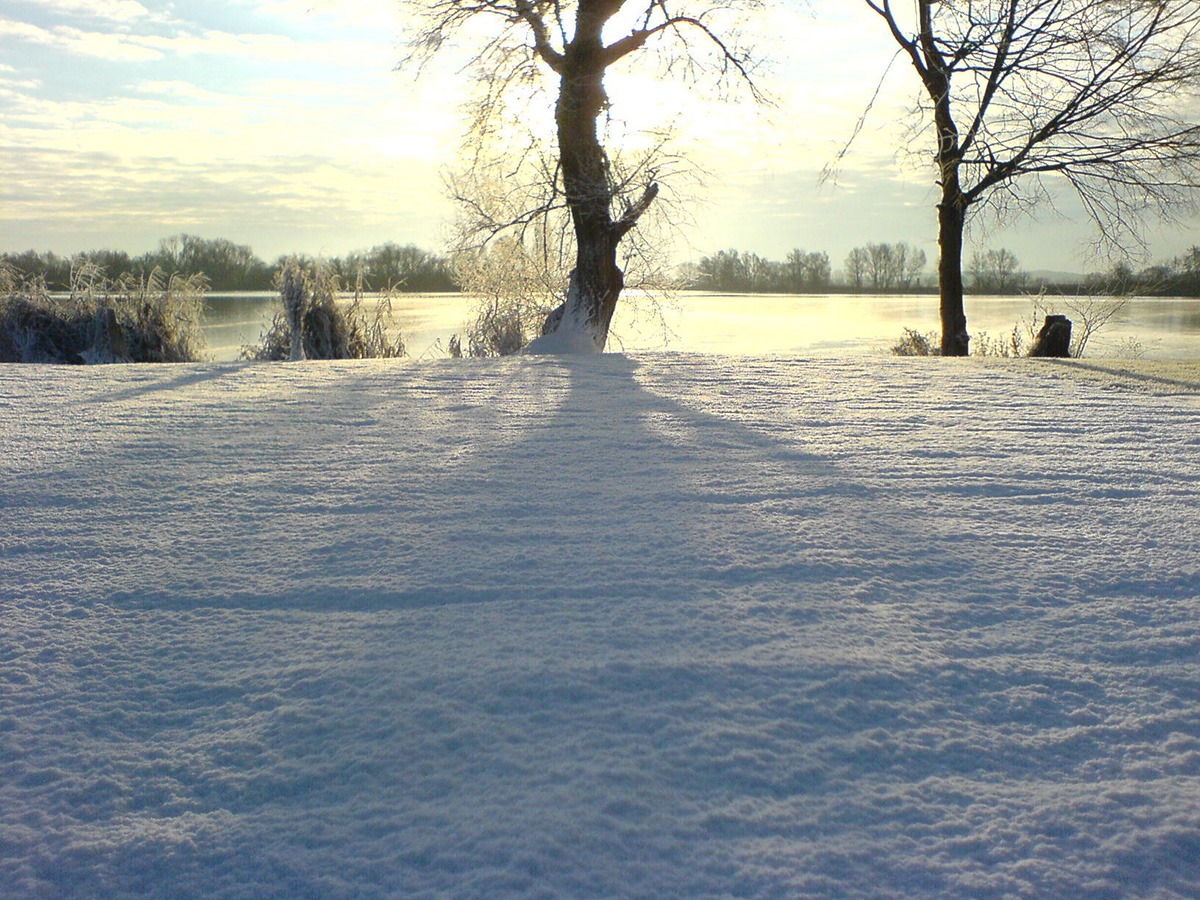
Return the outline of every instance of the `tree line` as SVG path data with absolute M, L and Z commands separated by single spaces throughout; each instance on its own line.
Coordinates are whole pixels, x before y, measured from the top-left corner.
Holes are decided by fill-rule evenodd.
M 725 293 L 930 292 L 935 290 L 924 250 L 902 243 L 868 243 L 850 250 L 840 271 L 833 270 L 828 253 L 793 249 L 779 262 L 750 251 L 727 249 L 680 266 L 678 282 L 683 289 Z M 211 291 L 274 291 L 279 273 L 292 259 L 308 265 L 316 261 L 293 253 L 267 264 L 246 245 L 183 234 L 161 240 L 157 249 L 134 257 L 123 251 L 101 250 L 66 256 L 33 250 L 0 254 L 0 262 L 27 276 L 43 280 L 50 291 L 67 291 L 73 272 L 83 261 L 92 264 L 110 281 L 132 278 L 143 280 L 156 270 L 160 275 L 202 276 Z M 975 294 L 1014 295 L 1048 286 L 1064 293 L 1116 293 L 1129 295 L 1200 297 L 1200 246 L 1192 246 L 1185 254 L 1136 270 L 1127 263 L 1116 263 L 1106 272 L 1089 274 L 1073 282 L 1048 284 L 1034 281 L 1009 248 L 975 250 L 964 270 L 965 285 Z M 386 243 L 321 262 L 322 269 L 350 288 L 360 281 L 365 290 L 409 292 L 481 291 L 478 279 L 467 278 L 462 259 L 427 251 L 410 244 Z M 482 255 L 495 255 L 493 246 Z
M 964 272 L 966 282 L 975 294 L 1013 294 L 1048 288 L 1065 295 L 1095 295 L 1200 297 L 1200 246 L 1193 246 L 1182 255 L 1136 270 L 1126 262 L 1115 263 L 1107 271 L 1088 274 L 1075 281 L 1050 283 L 1035 280 L 1021 268 L 1017 257 L 1008 249 L 994 249 L 974 252 Z
M 920 278 L 926 264 L 925 252 L 904 243 L 871 243 L 853 249 L 847 257 L 838 282 L 835 278 L 828 253 L 792 249 L 783 261 L 770 260 L 755 253 L 733 249 L 718 251 L 715 255 L 702 257 L 698 263 L 683 267 L 682 280 L 687 288 L 732 293 L 801 293 L 826 291 L 838 287 L 859 291 L 904 291 L 921 287 Z
M 84 261 L 97 267 L 103 276 L 114 282 L 129 278 L 144 280 L 154 271 L 163 276 L 203 277 L 210 291 L 259 291 L 275 289 L 277 275 L 289 260 L 313 261 L 302 256 L 286 255 L 269 264 L 257 256 L 250 247 L 224 239 L 206 239 L 185 233 L 160 240 L 157 249 L 134 257 L 123 251 L 101 250 L 66 256 L 33 250 L 0 254 L 0 261 L 26 276 L 43 280 L 49 291 L 68 291 L 74 270 Z M 447 292 L 460 290 L 449 258 L 414 246 L 386 243 L 321 262 L 324 269 L 337 276 L 341 283 L 352 286 L 360 282 L 365 289 L 374 291 L 395 290 L 406 292 Z
M 937 284 L 926 270 L 927 260 L 924 250 L 902 243 L 869 243 L 849 251 L 840 273 L 833 270 L 827 253 L 793 249 L 783 261 L 772 260 L 749 251 L 723 250 L 681 267 L 680 280 L 685 289 L 730 293 L 809 293 L 818 292 L 893 293 L 937 291 Z M 1064 294 L 1100 294 L 1200 297 L 1200 246 L 1193 246 L 1185 254 L 1136 270 L 1127 263 L 1116 263 L 1106 271 L 1082 275 L 1077 279 L 1052 282 L 1035 278 L 1023 269 L 1015 253 L 1005 247 L 975 250 L 964 268 L 964 284 L 973 294 L 1016 295 L 1045 288 Z

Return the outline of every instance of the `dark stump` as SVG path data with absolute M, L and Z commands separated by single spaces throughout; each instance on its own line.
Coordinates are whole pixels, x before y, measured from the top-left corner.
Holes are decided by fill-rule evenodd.
M 1048 315 L 1029 352 L 1029 357 L 1050 357 L 1065 358 L 1070 356 L 1070 348 L 1072 325 L 1071 321 L 1064 315 Z

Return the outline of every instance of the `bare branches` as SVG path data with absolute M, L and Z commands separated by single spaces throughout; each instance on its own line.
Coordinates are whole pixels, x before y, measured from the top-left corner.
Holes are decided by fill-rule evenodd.
M 614 224 L 614 230 L 619 237 L 624 236 L 637 222 L 650 206 L 659 193 L 659 186 L 655 181 L 648 185 L 640 198 L 634 203 L 627 206 L 623 215 Z
M 1200 4 L 1192 0 L 974 0 L 962 3 L 920 1 L 916 34 L 909 34 L 889 0 L 864 0 L 871 9 L 884 18 L 898 46 L 908 54 L 925 88 L 925 100 L 939 125 L 939 158 L 957 169 L 967 206 L 1010 200 L 1022 191 L 1022 181 L 1039 176 L 1057 176 L 1076 193 L 1106 243 L 1136 248 L 1140 223 L 1146 212 L 1169 215 L 1189 200 L 1200 177 L 1200 130 L 1188 118 L 1200 88 Z M 945 126 L 961 115 L 965 128 L 960 135 Z
M 686 31 L 691 30 L 702 36 L 716 52 L 724 72 L 733 72 L 759 102 L 764 99 L 753 77 L 749 55 L 730 41 L 719 35 L 715 29 L 708 24 L 706 14 L 692 15 L 672 15 L 667 13 L 665 3 L 652 2 L 647 9 L 642 26 L 604 48 L 605 65 L 611 65 L 645 46 L 651 39 L 665 32 L 673 32 L 683 47 L 689 47 Z M 665 18 L 653 24 L 653 13 L 660 10 Z
M 916 22 L 900 18 L 891 0 L 863 0 L 885 22 L 899 50 L 909 58 L 924 90 L 921 104 L 936 134 L 940 305 L 943 355 L 967 355 L 968 349 L 962 273 L 963 235 L 969 213 L 989 208 L 998 215 L 1053 198 L 1046 180 L 1057 179 L 1071 188 L 1097 229 L 1099 246 L 1127 251 L 1144 249 L 1140 230 L 1148 212 L 1169 218 L 1193 203 L 1200 180 L 1200 126 L 1185 120 L 1194 116 L 1200 78 L 1200 2 L 1196 0 L 916 0 Z
M 562 82 L 557 94 L 560 138 L 564 119 L 598 108 L 606 114 L 610 100 L 600 80 L 605 69 L 634 56 L 652 42 L 671 41 L 648 59 L 666 71 L 680 67 L 686 79 L 714 69 L 718 79 L 729 73 L 761 100 L 752 76 L 752 58 L 736 41 L 737 30 L 729 27 L 736 13 L 758 7 L 761 0 L 677 0 L 642 0 L 641 5 L 625 0 L 434 0 L 416 12 L 422 24 L 410 42 L 410 59 L 422 64 L 460 34 L 468 37 L 468 23 L 483 22 L 484 28 L 471 28 L 479 93 L 472 103 L 472 122 L 467 141 L 470 176 L 461 171 L 450 183 L 452 194 L 475 224 L 471 231 L 485 243 L 508 229 L 522 234 L 530 225 L 566 208 L 598 200 L 612 210 L 610 229 L 619 237 L 628 233 L 658 195 L 657 171 L 640 164 L 618 177 L 602 150 L 602 171 L 586 184 L 565 182 L 562 161 L 577 158 L 577 148 L 551 150 L 548 141 L 533 136 L 532 106 L 513 111 L 513 101 L 551 87 L 536 73 L 539 65 Z M 566 75 L 567 56 L 600 35 L 619 13 L 629 30 L 600 44 L 593 75 L 601 91 L 595 98 L 578 92 L 579 71 Z M 531 132 L 514 145 L 513 127 L 518 121 Z M 556 165 L 532 165 L 535 157 L 558 159 Z M 511 161 L 511 171 L 503 172 L 503 159 Z M 656 138 L 656 153 L 664 152 Z M 645 179 L 632 184 L 630 177 Z
M 518 15 L 528 26 L 534 38 L 534 48 L 538 55 L 553 71 L 561 73 L 564 61 L 563 54 L 553 46 L 543 12 L 548 3 L 535 3 L 530 0 L 516 0 L 515 7 Z M 558 4 L 554 4 L 556 13 L 560 12 Z M 562 24 L 560 18 L 559 23 L 560 34 L 562 34 Z

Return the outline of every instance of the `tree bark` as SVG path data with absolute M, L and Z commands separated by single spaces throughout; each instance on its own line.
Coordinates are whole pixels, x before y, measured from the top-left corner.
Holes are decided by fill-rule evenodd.
M 951 105 L 952 63 L 945 58 L 934 35 L 933 8 L 938 0 L 918 0 L 919 33 L 914 43 L 901 40 L 902 45 L 908 48 L 931 101 L 938 144 L 936 157 L 941 195 L 938 212 L 940 318 L 942 327 L 941 350 L 943 356 L 965 356 L 969 354 L 969 341 L 963 297 L 962 254 L 968 199 L 962 190 L 960 178 L 963 150 Z M 894 20 L 889 19 L 895 34 L 900 35 Z
M 614 191 L 608 157 L 598 137 L 598 122 L 608 104 L 603 80 L 606 68 L 612 61 L 611 50 L 603 44 L 603 28 L 622 5 L 611 0 L 579 0 L 574 38 L 566 45 L 558 62 L 560 85 L 556 109 L 556 123 L 563 185 L 576 239 L 576 257 L 565 302 L 548 316 L 542 330 L 545 336 L 564 328 L 588 331 L 597 351 L 604 350 L 615 309 L 624 285 L 624 274 L 617 263 L 619 244 L 658 193 L 657 185 L 651 184 L 637 203 L 631 204 L 620 218 L 614 218 L 612 207 Z
M 960 196 L 953 196 L 954 191 L 947 191 L 944 186 L 942 202 L 938 205 L 938 237 L 940 250 L 938 264 L 941 330 L 941 351 L 943 356 L 969 356 L 969 336 L 964 304 L 964 288 L 962 270 L 963 239 L 965 227 L 966 206 Z
M 603 349 L 624 282 L 623 273 L 617 264 L 617 251 L 620 238 L 612 217 L 608 159 L 597 135 L 598 120 L 607 103 L 603 82 L 606 63 L 601 33 L 614 5 L 585 0 L 578 7 L 575 37 L 564 47 L 556 112 L 556 122 L 563 182 L 576 240 L 576 257 L 565 304 L 548 318 L 544 331 L 587 324 L 599 351 Z

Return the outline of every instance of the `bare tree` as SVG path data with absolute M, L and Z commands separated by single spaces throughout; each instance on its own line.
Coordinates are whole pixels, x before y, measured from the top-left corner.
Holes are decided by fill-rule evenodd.
M 964 228 L 972 208 L 988 204 L 1000 214 L 1053 198 L 1047 179 L 1056 175 L 1074 191 L 1097 228 L 1101 247 L 1126 249 L 1142 245 L 1141 226 L 1149 212 L 1171 217 L 1178 201 L 1190 201 L 1200 162 L 1200 130 L 1190 117 L 1200 66 L 1200 2 L 1180 0 L 916 0 L 915 20 L 889 0 L 864 0 L 883 20 L 922 82 L 922 107 L 933 127 L 940 199 L 938 204 L 939 272 L 943 355 L 967 355 L 969 338 L 963 301 L 962 257 Z
M 867 256 L 867 273 L 870 279 L 871 287 L 877 290 L 885 289 L 891 287 L 894 266 L 893 261 L 892 248 L 890 244 L 868 243 L 865 248 Z
M 829 285 L 831 278 L 831 268 L 828 256 L 825 252 L 806 252 L 798 248 L 790 251 L 782 267 L 784 282 L 788 290 L 825 288 Z
M 867 278 L 870 265 L 870 258 L 867 250 L 861 247 L 856 247 L 848 254 L 844 266 L 844 274 L 847 284 L 857 289 L 861 289 L 864 285 Z
M 535 350 L 602 351 L 625 281 L 618 257 L 619 246 L 659 196 L 658 171 L 651 157 L 623 170 L 614 164 L 601 139 L 610 104 L 603 78 L 610 69 L 645 48 L 672 42 L 659 59 L 691 78 L 710 59 L 720 77 L 732 75 L 751 85 L 747 55 L 718 30 L 723 11 L 756 5 L 756 0 L 735 3 L 644 0 L 436 0 L 424 8 L 425 26 L 416 43 L 420 53 L 433 54 L 470 22 L 490 22 L 476 61 L 486 87 L 479 112 L 482 134 L 495 127 L 500 96 L 511 89 L 527 90 L 546 69 L 557 82 L 555 113 L 556 154 L 542 163 L 544 193 L 532 204 L 527 193 L 500 218 L 478 209 L 494 234 L 538 220 L 562 206 L 569 212 L 574 255 L 564 302 L 547 318 Z M 459 199 L 474 202 L 462 190 Z
M 983 293 L 1011 293 L 1023 287 L 1027 278 L 1027 274 L 1020 270 L 1018 258 L 1009 250 L 1002 248 L 983 251 L 976 250 L 972 255 L 969 269 L 974 290 Z
M 871 289 L 878 290 L 907 289 L 917 282 L 926 264 L 925 252 L 904 242 L 894 243 L 871 243 L 853 250 L 847 258 L 845 266 L 846 279 L 852 286 L 861 288 L 869 280 Z

